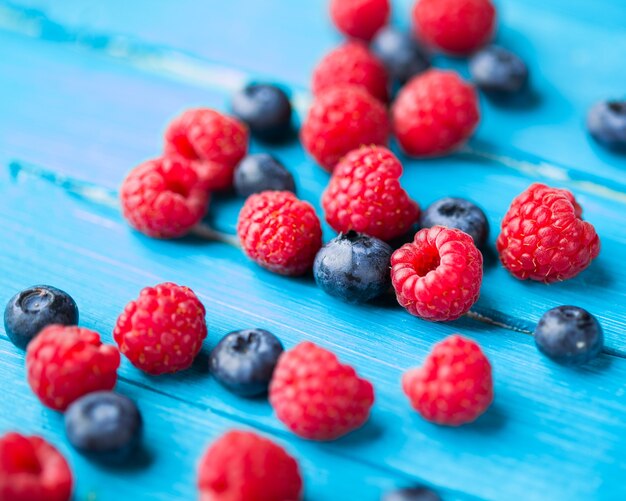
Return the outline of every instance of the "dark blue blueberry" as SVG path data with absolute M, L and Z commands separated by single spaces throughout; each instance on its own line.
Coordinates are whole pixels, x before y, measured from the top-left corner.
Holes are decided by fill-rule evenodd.
M 341 234 L 323 246 L 317 254 L 314 263 L 313 271 L 316 283 L 327 293 L 348 302 L 366 302 L 385 293 L 391 285 L 390 272 L 390 261 L 393 250 L 388 244 L 376 238 L 351 231 L 345 234 Z
M 507 94 L 516 93 L 522 90 L 525 86 L 528 80 L 528 69 L 523 60 L 513 53 L 503 48 L 496 46 L 488 46 L 475 54 L 469 61 L 469 69 L 473 80 L 478 87 L 485 91 Z
M 425 487 L 414 487 L 412 488 L 405 488 L 390 492 L 383 496 L 382 501 L 441 501 L 441 499 L 437 493 Z
M 289 171 L 275 158 L 269 154 L 261 153 L 246 156 L 239 164 L 236 169 L 234 175 L 234 184 L 235 190 L 239 196 L 246 197 L 254 193 L 258 193 L 267 190 L 291 191 L 295 193 L 295 185 L 293 177 Z
M 603 333 L 600 325 L 593 315 L 581 308 L 573 306 L 560 306 L 549 310 L 542 316 L 535 330 L 534 336 L 537 347 L 543 353 L 552 359 L 563 364 L 574 365 L 582 364 L 597 356 L 603 348 Z
M 414 76 L 424 71 L 430 67 L 430 59 L 428 54 L 410 34 L 396 30 L 392 28 L 385 28 L 378 32 L 378 33 L 371 43 L 370 48 L 372 52 L 386 67 L 390 77 L 402 84 L 406 82 Z
M 587 121 L 587 126 L 590 133 L 595 140 L 608 147 L 618 150 L 626 150 L 626 101 L 606 101 L 598 103 L 591 108 L 588 114 Z
M 70 443 L 80 452 L 96 460 L 114 463 L 128 459 L 137 448 L 141 440 L 143 425 L 142 417 L 135 403 L 126 397 L 110 391 L 100 391 L 85 395 L 72 403 L 68 408 L 64 416 L 66 434 Z
M 52 324 L 73 325 L 78 325 L 79 313 L 76 303 L 67 293 L 54 287 L 43 285 L 37 285 L 24 290 L 12 297 L 6 306 L 4 314 L 4 324 L 7 335 L 14 344 L 21 349 L 25 349 L 29 342 L 45 327 Z
M 258 396 L 266 393 L 275 367 L 279 357 L 284 349 L 278 338 L 268 331 L 257 328 L 232 332 L 223 337 L 217 345 L 211 352 L 209 362 L 211 373 L 221 384 L 234 393 L 246 397 Z
M 291 135 L 291 125 L 292 107 L 288 96 L 280 87 L 270 84 L 252 83 L 234 95 L 231 106 L 233 114 L 248 125 L 252 134 L 259 139 L 271 142 L 284 140 Z
M 434 202 L 426 209 L 421 213 L 420 224 L 422 228 L 429 228 L 436 225 L 459 229 L 472 236 L 477 247 L 483 247 L 486 241 L 489 233 L 489 226 L 488 221 L 483 211 L 477 206 L 471 202 L 461 198 L 447 197 Z

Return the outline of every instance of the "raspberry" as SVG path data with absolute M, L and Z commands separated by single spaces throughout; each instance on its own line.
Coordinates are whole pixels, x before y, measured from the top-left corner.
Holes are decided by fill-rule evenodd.
M 297 461 L 277 444 L 252 432 L 233 430 L 224 434 L 209 447 L 201 460 L 199 467 L 199 485 L 201 501 L 296 501 L 301 499 L 302 487 L 302 480 Z
M 563 189 L 552 188 L 542 184 L 535 183 L 514 199 L 502 222 L 501 231 L 496 243 L 501 262 L 515 277 L 523 280 L 528 279 L 549 283 L 572 278 L 582 271 L 598 256 L 600 249 L 600 242 L 593 225 L 582 220 L 582 211 L 571 192 Z
M 367 41 L 371 40 L 378 30 L 387 23 L 391 10 L 389 0 L 331 0 L 330 7 L 330 14 L 333 22 L 339 31 L 347 36 L 360 39 Z
M 393 253 L 391 260 L 391 275 L 398 302 L 412 314 L 423 319 L 434 321 L 445 321 L 454 320 L 465 314 L 478 299 L 482 280 L 482 255 L 475 245 L 471 236 L 459 230 L 436 226 L 420 230 L 415 236 L 413 242 L 404 245 Z
M 200 350 L 207 333 L 204 307 L 192 290 L 187 287 L 168 282 L 142 289 L 138 298 L 128 303 L 116 323 L 113 334 L 121 352 L 127 357 L 134 366 L 152 375 L 177 372 L 188 368 Z
M 34 436 L 24 436 L 10 431 L 0 438 L 0 499 L 4 501 L 34 501 L 38 500 L 53 501 L 69 501 L 71 497 L 73 480 L 71 471 L 65 458 L 50 444 L 40 437 Z
M 374 393 L 372 385 L 366 380 L 359 377 L 351 366 L 341 364 L 334 354 L 310 342 L 304 342 L 282 354 L 275 369 L 270 388 L 269 400 L 278 417 L 292 432 L 301 437 L 313 440 L 334 440 L 362 426 L 367 420 L 374 401 Z
M 316 95 L 328 88 L 339 85 L 353 85 L 362 87 L 377 99 L 384 102 L 388 101 L 388 78 L 386 69 L 380 61 L 370 53 L 366 45 L 361 42 L 352 41 L 346 43 L 327 54 L 319 63 L 313 73 L 312 83 L 313 93 Z
M 417 36 L 426 43 L 447 53 L 458 55 L 465 55 L 474 51 L 488 42 L 492 37 L 495 27 L 496 12 L 491 0 L 417 0 L 412 13 L 415 31 Z
M 337 162 L 350 151 L 362 145 L 386 145 L 390 127 L 386 110 L 382 103 L 377 100 L 360 87 L 352 86 L 336 86 L 328 89 L 320 93 L 315 99 L 308 113 L 301 130 L 301 139 L 304 147 L 318 163 L 328 171 L 332 171 Z
M 474 421 L 487 410 L 493 399 L 493 385 L 491 365 L 478 344 L 471 340 L 455 334 L 436 344 L 422 367 L 406 371 L 402 378 L 402 386 L 413 407 L 427 420 L 442 425 L 457 426 Z
M 319 220 L 313 208 L 309 203 L 299 200 L 293 193 L 285 191 L 267 191 L 249 196 L 239 214 L 237 226 L 238 237 L 247 256 L 261 266 L 273 272 L 285 275 L 301 275 L 311 268 L 316 254 L 322 243 L 321 228 Z
M 193 226 L 199 222 L 207 211 L 209 196 L 199 183 L 197 174 L 190 166 L 190 162 L 182 157 L 163 157 L 145 162 L 131 171 L 123 182 L 120 191 L 120 198 L 124 216 L 133 227 L 142 233 L 155 238 L 176 238 L 185 235 Z
M 197 172 L 203 187 L 209 190 L 221 190 L 231 188 L 233 173 L 236 166 L 246 153 L 248 140 L 248 132 L 246 127 L 236 119 L 222 114 L 212 109 L 199 108 L 188 110 L 171 122 L 165 133 L 165 150 L 167 154 L 177 154 L 194 161 L 193 165 Z
M 353 230 L 387 241 L 404 234 L 417 222 L 420 212 L 418 204 L 410 199 L 400 184 L 399 179 L 403 170 L 400 162 L 386 147 L 368 146 L 352 151 L 336 166 L 329 184 L 322 197 L 322 203 L 327 221 L 334 230 L 344 233 Z
M 479 121 L 478 97 L 473 87 L 461 79 L 455 72 L 431 69 L 413 78 L 401 89 L 392 107 L 392 117 L 393 127 L 399 143 L 406 154 L 414 156 L 434 156 L 446 154 L 461 146 L 472 134 Z
M 40 332 L 28 346 L 26 356 L 26 364 L 28 381 L 31 388 L 43 404 L 55 410 L 64 411 L 72 402 L 85 394 L 100 390 L 111 390 L 115 385 L 117 378 L 117 369 L 120 363 L 120 354 L 115 346 L 102 344 L 98 333 L 84 328 L 73 326 L 51 325 Z

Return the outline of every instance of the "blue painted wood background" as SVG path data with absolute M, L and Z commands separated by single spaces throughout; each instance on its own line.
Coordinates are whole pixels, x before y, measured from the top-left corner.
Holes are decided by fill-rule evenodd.
M 206 305 L 210 337 L 192 370 L 172 376 L 148 377 L 123 361 L 117 390 L 137 400 L 146 421 L 145 454 L 131 468 L 107 469 L 86 461 L 67 445 L 61 416 L 40 406 L 25 382 L 23 356 L 0 330 L 1 432 L 12 430 L 43 435 L 64 451 L 76 475 L 76 499 L 195 499 L 196 462 L 207 444 L 228 428 L 256 428 L 287 447 L 303 465 L 307 500 L 376 500 L 387 489 L 421 483 L 431 485 L 446 499 L 625 499 L 626 471 L 626 272 L 623 262 L 626 239 L 626 159 L 598 148 L 584 133 L 584 114 L 596 99 L 625 96 L 626 4 L 619 0 L 529 0 L 500 0 L 498 39 L 530 62 L 534 92 L 530 99 L 505 106 L 482 100 L 483 120 L 474 140 L 459 154 L 436 160 L 405 162 L 404 186 L 423 206 L 448 193 L 468 197 L 483 205 L 495 231 L 512 198 L 534 180 L 572 189 L 603 240 L 601 256 L 577 279 L 551 286 L 515 281 L 487 252 L 484 285 L 474 316 L 446 324 L 431 324 L 412 318 L 389 300 L 365 307 L 340 304 L 318 290 L 310 278 L 290 279 L 272 275 L 251 264 L 234 247 L 190 238 L 175 242 L 152 241 L 131 231 L 107 197 L 133 165 L 160 152 L 164 124 L 181 110 L 194 104 L 226 109 L 230 93 L 252 77 L 265 77 L 291 86 L 301 113 L 308 101 L 307 84 L 314 63 L 340 40 L 327 19 L 324 0 L 232 0 L 228 1 L 166 0 L 17 0 L 0 3 L 0 297 L 2 303 L 18 290 L 36 283 L 50 283 L 71 292 L 79 304 L 82 325 L 97 330 L 108 343 L 117 315 L 142 287 L 168 279 L 194 288 Z M 234 329 L 256 326 L 272 329 L 289 347 L 306 338 L 330 348 L 375 384 L 377 399 L 369 424 L 340 441 L 323 444 L 301 441 L 285 430 L 265 401 L 236 399 L 206 373 L 206 354 L 222 335 Z M 480 341 L 495 368 L 496 400 L 491 409 L 475 423 L 455 430 L 431 425 L 411 411 L 399 388 L 401 372 L 421 362 L 433 344 L 456 331 Z M 562 368 L 539 355 L 529 334 L 544 310 L 564 302 L 583 306 L 598 316 L 606 332 L 606 351 L 597 360 L 581 369 Z M 297 143 L 271 150 L 294 172 L 300 195 L 317 206 L 328 175 L 307 158 Z M 241 201 L 223 199 L 213 202 L 209 218 L 216 228 L 232 232 Z M 411 0 L 395 1 L 394 23 L 407 27 Z M 73 187 L 72 178 L 94 184 L 87 198 Z M 466 73 L 465 62 L 440 58 L 437 63 Z

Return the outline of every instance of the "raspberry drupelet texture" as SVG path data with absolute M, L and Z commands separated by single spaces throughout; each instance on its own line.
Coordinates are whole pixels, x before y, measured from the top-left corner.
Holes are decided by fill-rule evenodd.
M 413 407 L 427 420 L 442 425 L 457 426 L 474 421 L 487 410 L 493 400 L 493 383 L 491 365 L 478 344 L 471 340 L 455 334 L 436 344 L 422 367 L 407 371 L 402 377 L 402 386 Z
M 329 184 L 322 197 L 322 204 L 327 221 L 334 230 L 345 233 L 352 230 L 387 241 L 407 233 L 418 220 L 420 213 L 419 205 L 410 198 L 401 186 L 399 180 L 403 170 L 400 161 L 386 147 L 366 146 L 351 152 L 342 159 L 336 167 Z
M 204 307 L 192 290 L 187 287 L 167 282 L 151 287 L 146 287 L 140 293 L 138 298 L 128 303 L 118 319 L 114 329 L 113 336 L 121 351 L 134 366 L 152 375 L 177 372 L 189 368 L 200 350 L 207 333 Z
M 200 462 L 198 483 L 201 501 L 297 501 L 301 499 L 303 484 L 298 464 L 282 447 L 269 440 L 252 432 L 234 430 L 226 433 L 209 446 Z
M 459 230 L 436 226 L 420 230 L 415 236 L 413 242 L 404 245 L 393 253 L 391 260 L 391 275 L 398 302 L 411 314 L 426 320 L 437 321 L 447 321 L 454 320 L 465 314 L 478 299 L 482 280 L 483 268 L 483 259 L 471 236 Z
M 165 151 L 168 155 L 173 154 L 180 155 L 193 161 L 192 165 L 196 171 L 204 188 L 211 191 L 231 188 L 234 169 L 239 162 L 246 154 L 248 143 L 248 131 L 245 125 L 236 119 L 211 109 L 203 108 L 197 108 L 186 111 L 172 121 L 167 128 L 165 134 Z
M 299 200 L 293 193 L 285 191 L 266 191 L 249 197 L 240 212 L 237 225 L 237 233 L 245 254 L 259 265 L 273 272 L 289 276 L 301 275 L 311 268 L 316 254 L 322 243 L 321 227 L 320 222 L 313 208 L 309 203 Z
M 359 377 L 351 366 L 341 364 L 334 354 L 310 342 L 304 342 L 282 354 L 275 369 L 270 388 L 270 402 L 279 419 L 296 435 L 311 440 L 334 440 L 362 426 L 367 420 L 374 401 L 374 393 L 372 385 L 366 380 Z
M 207 211 L 209 195 L 202 187 L 195 171 L 191 166 L 189 161 L 181 157 L 164 157 L 144 162 L 131 171 L 123 182 L 120 191 L 120 198 L 124 216 L 131 226 L 145 235 L 157 238 L 175 238 L 183 236 L 196 224 L 200 221 Z
M 26 364 L 28 383 L 43 404 L 55 410 L 63 411 L 76 399 L 88 393 L 101 390 L 110 390 L 115 386 L 120 359 L 120 354 L 115 346 L 102 344 L 97 333 L 81 327 L 71 326 L 52 325 L 45 328 L 28 346 L 26 356 Z
M 387 22 L 390 14 L 391 8 L 389 0 L 331 0 L 330 5 L 330 12 L 331 18 L 337 29 L 347 36 L 367 41 L 371 40 L 378 30 L 384 26 Z
M 35 436 L 25 436 L 10 431 L 0 438 L 0 499 L 4 501 L 67 501 L 71 499 L 73 480 L 72 473 L 66 460 L 54 447 L 42 438 Z
M 528 279 L 549 283 L 569 279 L 581 272 L 598 256 L 600 249 L 600 241 L 592 224 L 582 220 L 582 210 L 569 190 L 552 188 L 536 182 L 514 199 L 502 222 L 501 231 L 496 243 L 501 262 L 515 277 L 523 280 Z
M 389 82 L 387 72 L 383 64 L 370 52 L 364 42 L 350 41 L 328 53 L 318 64 L 313 72 L 312 83 L 312 88 L 315 95 L 329 88 L 339 85 L 353 85 L 362 87 L 373 96 L 383 102 L 387 101 L 389 96 L 388 91 Z
M 489 42 L 495 29 L 496 21 L 496 9 L 490 0 L 417 0 L 412 13 L 415 32 L 420 39 L 431 46 L 444 52 L 456 55 L 467 55 Z
M 315 160 L 328 171 L 332 171 L 338 161 L 350 151 L 363 145 L 387 145 L 390 128 L 389 120 L 384 105 L 373 97 L 361 87 L 353 86 L 336 86 L 328 89 L 320 93 L 315 99 L 308 113 L 301 130 L 301 140 L 304 147 Z
M 462 80 L 456 72 L 444 70 L 431 69 L 413 78 L 401 89 L 392 107 L 392 116 L 393 128 L 401 148 L 409 155 L 418 157 L 443 155 L 449 153 L 462 145 L 471 136 L 479 121 L 480 116 L 479 111 L 478 96 L 472 85 Z

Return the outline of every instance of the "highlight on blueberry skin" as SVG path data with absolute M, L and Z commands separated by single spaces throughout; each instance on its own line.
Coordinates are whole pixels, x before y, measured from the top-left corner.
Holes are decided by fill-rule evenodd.
M 473 239 L 477 247 L 482 248 L 486 243 L 489 233 L 489 224 L 486 216 L 483 210 L 473 203 L 465 199 L 453 197 L 447 197 L 442 199 L 435 201 L 422 212 L 420 220 L 420 224 L 421 228 L 430 228 L 437 225 L 460 230 L 470 235 Z
M 422 47 L 416 39 L 411 34 L 389 27 L 379 31 L 371 43 L 370 48 L 372 52 L 385 66 L 390 77 L 399 83 L 404 84 L 414 76 L 426 70 L 431 66 L 429 54 Z
M 264 153 L 247 155 L 239 164 L 236 168 L 234 175 L 234 187 L 237 194 L 242 197 L 247 197 L 255 193 L 259 193 L 267 190 L 296 192 L 295 182 L 293 176 L 284 166 L 280 161 L 271 155 Z
M 599 143 L 607 147 L 615 150 L 626 151 L 626 100 L 624 101 L 605 101 L 597 103 L 589 110 L 587 118 L 587 127 L 592 137 Z
M 384 495 L 381 501 L 441 501 L 440 497 L 437 493 L 426 487 L 412 487 L 410 488 L 405 488 L 392 491 Z
M 599 355 L 603 348 L 604 338 L 602 329 L 596 318 L 586 310 L 575 306 L 561 306 L 548 310 L 541 318 L 534 332 L 535 341 L 539 350 L 554 361 L 568 365 L 579 365 L 587 362 Z
M 10 299 L 6 306 L 4 314 L 4 324 L 7 335 L 13 344 L 18 348 L 25 349 L 30 341 L 44 328 L 51 324 L 70 325 L 77 325 L 79 317 L 78 307 L 71 296 L 58 288 L 46 285 L 37 285 L 26 289 L 18 293 Z
M 529 74 L 527 66 L 523 60 L 518 56 L 510 51 L 498 46 L 488 46 L 477 52 L 469 61 L 469 70 L 473 80 L 477 87 L 484 91 L 502 94 L 512 94 L 517 93 L 524 89 L 527 83 Z

